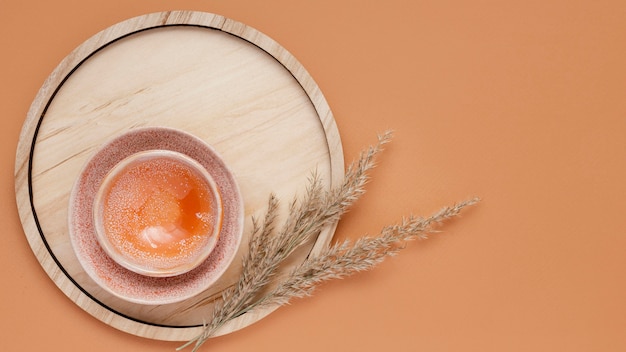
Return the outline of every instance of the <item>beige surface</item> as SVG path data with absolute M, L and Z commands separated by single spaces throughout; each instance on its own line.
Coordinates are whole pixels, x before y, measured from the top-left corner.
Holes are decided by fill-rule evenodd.
M 95 33 L 129 17 L 176 8 L 216 12 L 261 30 L 293 53 L 317 82 L 333 111 L 347 160 L 351 160 L 384 129 L 396 129 L 395 139 L 383 156 L 365 195 L 337 227 L 336 238 L 358 238 L 410 213 L 428 214 L 443 205 L 478 194 L 483 200 L 480 205 L 444 227 L 441 236 L 409 245 L 405 251 L 373 271 L 323 286 L 312 298 L 298 300 L 245 329 L 211 340 L 203 351 L 495 351 L 601 351 L 620 352 L 626 350 L 626 255 L 626 218 L 622 215 L 626 206 L 626 99 L 626 4 L 622 1 L 412 1 L 398 0 L 380 1 L 196 0 L 72 1 L 36 2 L 0 0 L 0 78 L 0 108 L 2 112 L 0 187 L 3 233 L 0 255 L 4 282 L 0 297 L 0 351 L 173 351 L 179 344 L 140 338 L 114 329 L 84 312 L 52 283 L 32 252 L 21 227 L 14 199 L 13 168 L 18 137 L 29 107 L 44 80 L 67 54 Z
M 304 192 L 310 176 L 316 172 L 328 188 L 343 178 L 343 155 L 335 122 L 319 89 L 295 59 L 279 45 L 252 28 L 217 15 L 194 12 L 164 12 L 130 19 L 107 29 L 88 40 L 66 58 L 45 83 L 30 110 L 21 136 L 16 163 L 16 188 L 18 203 L 27 238 L 42 265 L 56 284 L 78 305 L 107 324 L 136 335 L 164 340 L 185 341 L 197 335 L 213 304 L 198 304 L 207 297 L 219 297 L 222 291 L 236 282 L 252 225 L 251 217 L 263 217 L 269 195 L 273 192 L 282 200 Z M 174 128 L 188 132 L 208 143 L 217 151 L 234 174 L 244 201 L 244 240 L 232 264 L 221 279 L 201 294 L 178 303 L 158 305 L 127 302 L 102 289 L 85 272 L 72 248 L 68 227 L 68 209 L 71 191 L 83 167 L 104 143 L 130 130 L 151 126 Z M 255 322 L 274 309 L 246 313 L 220 332 L 228 333 Z M 334 228 L 330 228 L 314 241 L 321 246 L 330 242 Z M 303 259 L 313 247 L 312 242 L 297 255 Z

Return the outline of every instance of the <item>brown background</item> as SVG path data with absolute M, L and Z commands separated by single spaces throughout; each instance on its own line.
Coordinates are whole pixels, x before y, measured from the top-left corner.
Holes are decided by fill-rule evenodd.
M 37 2 L 0 0 L 0 110 L 2 243 L 0 250 L 3 286 L 0 295 L 0 351 L 173 351 L 179 343 L 152 341 L 120 332 L 89 316 L 61 293 L 41 268 L 26 241 L 17 215 L 13 184 L 13 166 L 20 129 L 33 98 L 49 73 L 70 51 L 97 32 L 128 18 L 152 12 L 177 9 L 214 12 L 248 24 L 275 39 L 300 60 L 320 86 L 333 110 L 343 142 L 346 160 L 351 160 L 383 130 L 395 129 L 395 140 L 382 157 L 366 195 L 340 223 L 336 238 L 357 238 L 412 213 L 427 215 L 444 205 L 476 195 L 483 199 L 480 205 L 444 227 L 436 238 L 409 245 L 407 249 L 371 272 L 321 286 L 314 297 L 296 301 L 250 327 L 207 343 L 206 351 L 383 351 L 626 351 L 626 216 L 626 67 L 626 3 L 622 1 L 292 1 L 206 1 L 116 0 L 95 2 L 62 0 Z

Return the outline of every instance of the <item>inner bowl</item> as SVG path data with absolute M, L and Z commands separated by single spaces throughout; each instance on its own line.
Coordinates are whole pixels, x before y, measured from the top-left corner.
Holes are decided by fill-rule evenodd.
M 209 172 L 195 160 L 181 153 L 169 150 L 147 150 L 130 155 L 115 165 L 104 178 L 95 196 L 93 216 L 97 241 L 108 256 L 120 265 L 138 274 L 156 277 L 169 277 L 183 274 L 197 267 L 211 254 L 219 239 L 223 213 L 222 201 L 216 184 Z

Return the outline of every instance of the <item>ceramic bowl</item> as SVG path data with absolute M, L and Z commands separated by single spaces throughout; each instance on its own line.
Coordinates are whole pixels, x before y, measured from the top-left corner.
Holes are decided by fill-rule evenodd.
M 77 178 L 70 195 L 68 214 L 68 225 L 71 244 L 78 261 L 89 278 L 105 292 L 98 292 L 97 300 L 110 301 L 109 294 L 128 302 L 145 305 L 160 305 L 177 303 L 193 297 L 207 290 L 218 282 L 233 261 L 241 243 L 244 224 L 244 203 L 234 173 L 230 170 L 225 161 L 214 148 L 205 141 L 185 131 L 162 127 L 146 127 L 133 129 L 111 139 L 90 156 Z M 177 275 L 157 276 L 141 274 L 128 268 L 112 258 L 98 238 L 94 208 L 100 201 L 96 200 L 108 175 L 126 159 L 136 154 L 156 150 L 178 153 L 193 160 L 193 168 L 197 167 L 196 162 L 210 174 L 221 200 L 222 219 L 217 243 L 206 259 L 202 261 L 193 269 Z
M 93 214 L 96 238 L 106 253 L 117 263 L 130 270 L 143 275 L 163 277 L 183 274 L 195 268 L 207 258 L 217 243 L 221 227 L 222 215 L 221 198 L 215 182 L 209 172 L 196 161 L 182 153 L 159 149 L 139 152 L 128 156 L 113 167 L 106 175 L 95 197 Z

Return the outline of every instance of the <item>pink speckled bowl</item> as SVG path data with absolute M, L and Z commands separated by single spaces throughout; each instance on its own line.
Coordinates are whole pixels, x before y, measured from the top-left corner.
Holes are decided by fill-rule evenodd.
M 77 257 L 84 270 L 97 284 L 110 293 L 129 302 L 148 305 L 158 305 L 179 302 L 199 294 L 215 283 L 226 270 L 234 258 L 242 239 L 244 205 L 236 180 L 223 161 L 213 148 L 200 139 L 188 133 L 174 129 L 158 127 L 150 127 L 132 130 L 112 140 L 97 151 L 86 164 L 75 183 L 70 196 L 68 225 L 71 242 Z M 114 166 L 127 157 L 138 152 L 157 149 L 173 151 L 184 154 L 195 160 L 210 172 L 221 196 L 223 213 L 221 230 L 217 244 L 206 260 L 192 270 L 180 275 L 165 277 L 156 277 L 139 274 L 121 266 L 108 255 L 98 243 L 95 230 L 92 211 L 95 197 L 105 176 Z
M 173 151 L 159 149 L 139 152 L 128 156 L 113 167 L 103 180 L 94 200 L 94 225 L 97 240 L 108 256 L 125 268 L 143 275 L 161 277 L 180 275 L 193 269 L 206 260 L 217 243 L 221 227 L 222 215 L 221 197 L 216 184 L 208 170 L 193 159 L 184 154 Z M 192 215 L 185 212 L 187 202 L 190 208 Z M 139 225 L 135 232 L 130 230 Z

